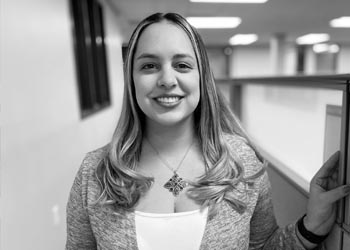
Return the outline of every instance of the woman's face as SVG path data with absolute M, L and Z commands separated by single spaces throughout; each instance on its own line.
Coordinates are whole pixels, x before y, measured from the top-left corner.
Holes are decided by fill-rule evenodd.
M 137 103 L 146 116 L 148 122 L 154 122 L 161 125 L 175 125 L 182 122 L 190 121 L 197 106 L 200 98 L 199 73 L 196 57 L 190 40 L 185 31 L 173 24 L 163 21 L 163 22 L 152 24 L 144 30 L 139 39 L 133 62 L 133 79 L 135 88 Z

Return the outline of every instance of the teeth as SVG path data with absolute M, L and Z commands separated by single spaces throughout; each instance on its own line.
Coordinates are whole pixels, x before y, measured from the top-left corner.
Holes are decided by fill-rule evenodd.
M 179 97 L 160 97 L 156 98 L 157 101 L 165 103 L 171 103 L 176 102 L 181 98 Z

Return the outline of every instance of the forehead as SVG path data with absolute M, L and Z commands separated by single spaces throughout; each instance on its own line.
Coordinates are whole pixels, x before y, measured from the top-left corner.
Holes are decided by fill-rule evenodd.
M 142 53 L 167 54 L 168 53 L 186 53 L 191 55 L 195 58 L 195 53 L 190 39 L 185 31 L 181 28 L 175 24 L 165 21 L 160 22 L 152 24 L 145 28 L 145 29 L 140 36 L 137 45 L 136 53 L 135 54 L 136 56 Z

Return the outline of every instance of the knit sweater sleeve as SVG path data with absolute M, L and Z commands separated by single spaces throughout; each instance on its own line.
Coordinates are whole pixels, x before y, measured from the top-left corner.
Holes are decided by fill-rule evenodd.
M 97 250 L 95 238 L 91 227 L 87 209 L 87 198 L 86 175 L 86 170 L 88 163 L 86 156 L 76 176 L 72 187 L 70 193 L 67 205 L 66 213 L 67 215 L 67 229 L 66 250 Z
M 276 221 L 273 210 L 271 191 L 271 186 L 268 177 L 266 171 L 261 177 L 259 185 L 259 195 L 257 203 L 253 214 L 251 219 L 250 228 L 250 237 L 249 250 L 306 250 L 300 242 L 296 235 L 296 229 L 295 223 L 290 224 L 282 228 L 278 228 Z

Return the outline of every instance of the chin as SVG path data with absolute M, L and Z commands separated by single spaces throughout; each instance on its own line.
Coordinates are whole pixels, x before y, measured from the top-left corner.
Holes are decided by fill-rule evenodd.
M 193 120 L 193 116 L 181 117 L 177 117 L 173 115 L 169 116 L 166 116 L 158 117 L 158 119 L 152 119 L 153 121 L 160 125 L 164 126 L 168 126 L 168 127 L 181 125 L 187 122 L 191 122 Z

